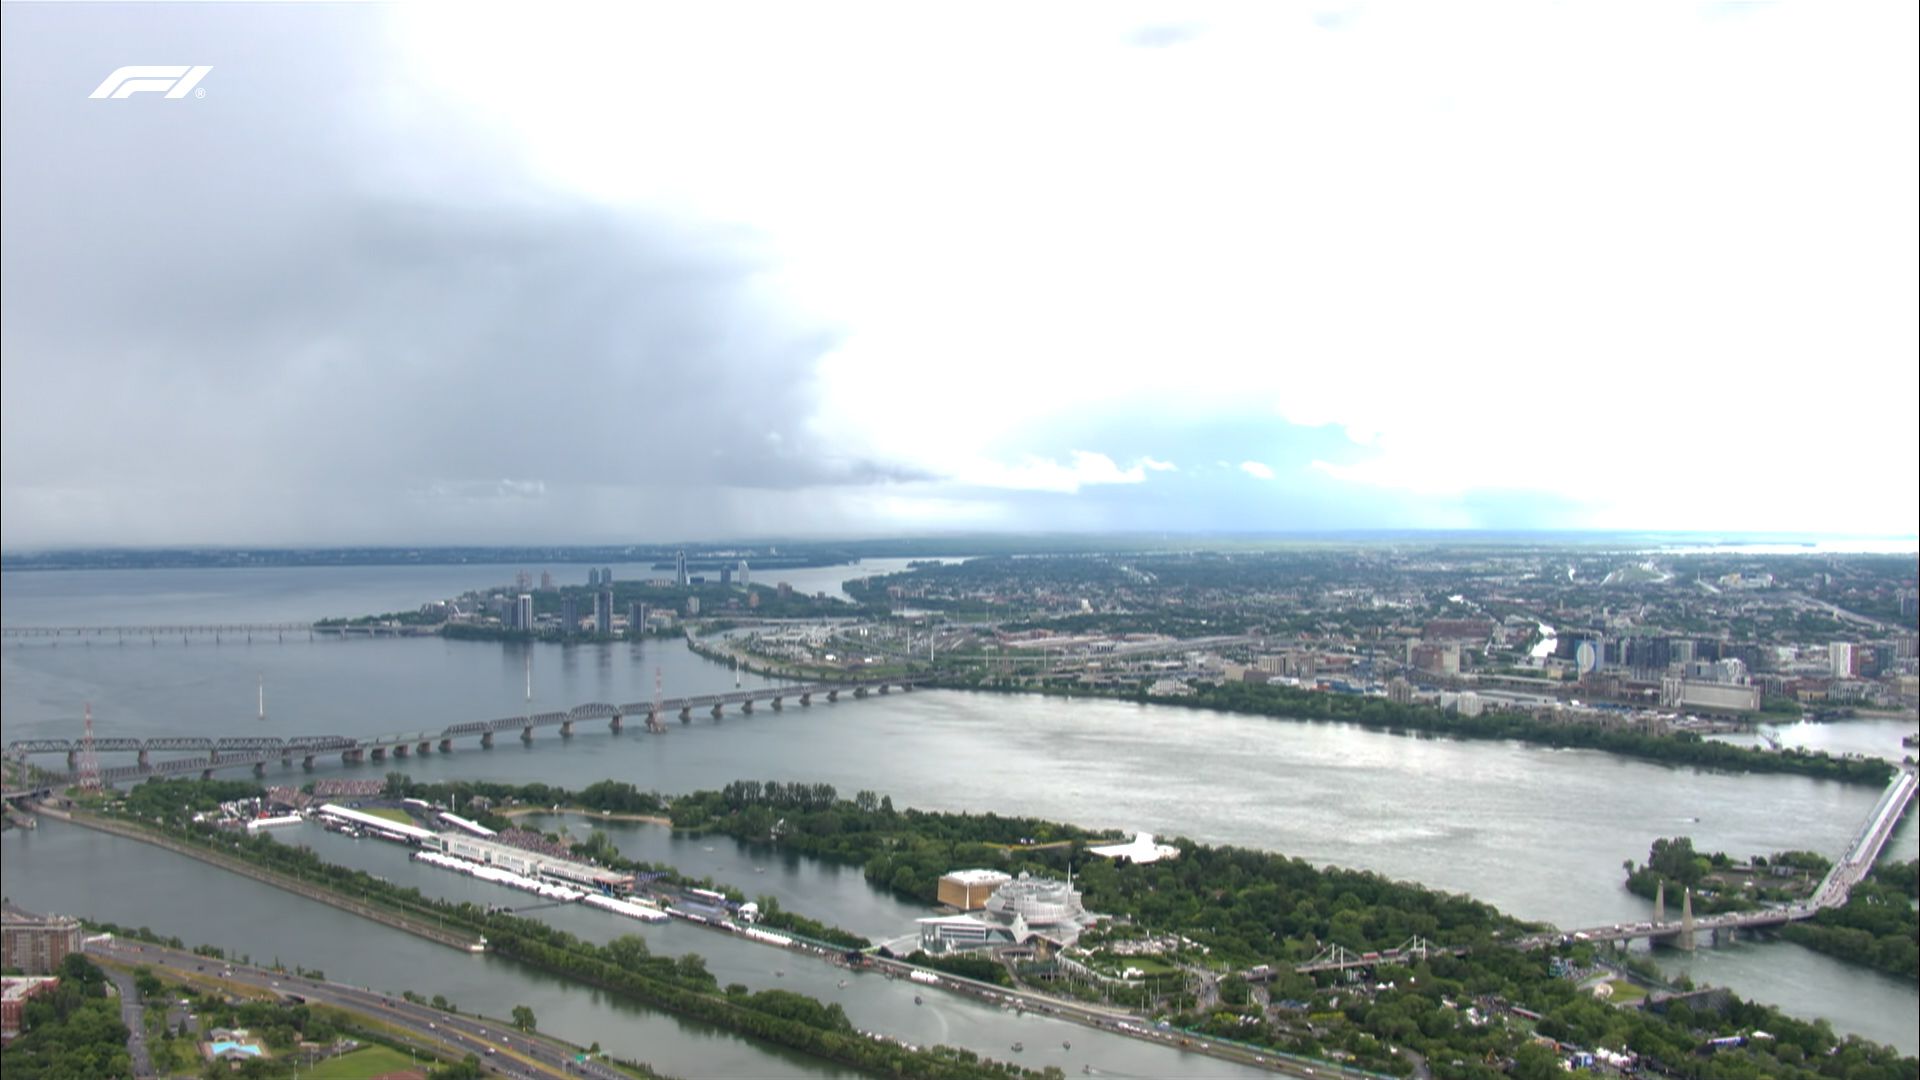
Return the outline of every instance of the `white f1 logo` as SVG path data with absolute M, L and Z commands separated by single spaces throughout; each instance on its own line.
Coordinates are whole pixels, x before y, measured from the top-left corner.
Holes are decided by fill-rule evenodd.
M 164 92 L 167 99 L 185 98 L 210 70 L 210 66 L 160 65 L 161 66 L 129 66 L 118 68 L 89 95 L 90 99 L 123 99 L 140 92 Z

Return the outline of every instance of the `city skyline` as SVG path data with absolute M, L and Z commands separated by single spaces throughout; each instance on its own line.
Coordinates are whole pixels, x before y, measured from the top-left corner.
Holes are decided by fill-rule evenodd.
M 1913 535 L 1920 512 L 1913 8 L 1417 9 L 1323 3 L 1302 10 L 1204 6 L 1174 19 L 1085 5 L 968 21 L 873 6 L 721 12 L 561 10 L 532 32 L 517 8 L 5 5 L 1 547 L 492 544 L 1045 531 L 1204 534 L 1477 529 Z M 116 67 L 152 63 L 209 65 L 194 96 L 87 97 Z

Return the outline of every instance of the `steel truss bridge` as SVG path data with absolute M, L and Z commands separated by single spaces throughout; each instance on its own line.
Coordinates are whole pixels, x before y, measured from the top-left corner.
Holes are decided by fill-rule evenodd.
M 258 776 L 275 760 L 288 767 L 297 759 L 309 770 L 320 756 L 338 753 L 344 763 L 452 752 L 458 739 L 475 739 L 481 747 L 491 747 L 500 733 L 512 733 L 531 745 L 539 728 L 558 728 L 561 737 L 570 738 L 580 723 L 606 721 L 612 733 L 622 732 L 626 717 L 644 717 L 648 732 L 666 731 L 663 717 L 673 715 L 686 724 L 700 711 L 719 719 L 729 707 L 751 714 L 758 702 L 779 710 L 790 700 L 809 707 L 817 696 L 836 702 L 842 694 L 860 698 L 914 688 L 919 680 L 903 678 L 839 683 L 807 683 L 616 705 L 592 702 L 566 710 L 457 723 L 440 729 L 369 736 L 334 735 L 205 737 L 165 735 L 151 738 L 97 737 L 92 740 L 93 753 L 135 753 L 135 764 L 99 768 L 98 779 L 105 785 L 150 778 L 195 775 L 208 779 L 216 771 L 250 766 Z M 32 788 L 3 792 L 6 799 L 23 798 L 80 782 L 83 739 L 20 739 L 5 745 L 7 759 L 23 764 L 36 755 L 64 754 L 66 769 L 40 781 Z M 155 760 L 153 753 L 185 752 L 196 756 Z

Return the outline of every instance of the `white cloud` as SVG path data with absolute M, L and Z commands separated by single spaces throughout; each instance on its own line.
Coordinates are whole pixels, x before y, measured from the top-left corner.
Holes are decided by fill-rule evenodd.
M 1268 465 L 1261 462 L 1248 460 L 1241 463 L 1239 467 L 1242 471 L 1259 480 L 1274 480 L 1276 475 L 1274 470 Z
M 1138 484 L 1145 481 L 1145 467 L 1141 463 L 1123 471 L 1108 455 L 1075 450 L 1070 463 L 1064 464 L 1054 459 L 1029 456 L 1014 466 L 983 459 L 962 470 L 954 479 L 964 484 L 1002 489 L 1074 493 L 1084 486 L 1107 484 Z
M 1170 461 L 1161 461 L 1149 456 L 1142 458 L 1138 464 L 1146 470 L 1154 472 L 1169 472 L 1178 471 L 1177 465 Z
M 1128 414 L 1198 418 L 1273 401 L 1275 423 L 1341 429 L 1356 456 L 1315 466 L 1341 484 L 1454 497 L 1485 491 L 1544 491 L 1591 506 L 1596 524 L 1659 528 L 1674 509 L 1658 491 L 1623 500 L 1605 480 L 1665 476 L 1736 450 L 1751 477 L 1820 493 L 1829 527 L 1910 529 L 1920 514 L 1916 364 L 1920 343 L 1914 4 L 1759 6 L 1734 20 L 1684 5 L 1406 5 L 1333 19 L 1284 5 L 1210 8 L 1196 17 L 1207 29 L 1172 48 L 1134 48 L 1129 12 L 1095 4 L 1048 6 L 1010 35 L 995 19 L 962 25 L 903 6 L 859 3 L 820 10 L 755 8 L 763 33 L 741 36 L 729 9 L 638 7 L 592 18 L 595 32 L 531 39 L 511 8 L 401 8 L 422 81 L 466 100 L 553 183 L 604 201 L 737 221 L 763 233 L 784 262 L 768 285 L 847 330 L 819 370 L 825 405 L 810 427 L 854 454 L 896 459 L 988 486 L 1064 491 L 1127 479 L 1137 470 L 1018 456 L 1063 421 Z M 1739 484 L 1683 485 L 1688 513 L 1724 527 L 1766 527 L 1796 500 L 1754 497 Z M 1819 448 L 1836 445 L 1876 468 L 1833 470 Z M 1290 470 L 1268 447 L 1221 447 L 1207 454 L 1257 454 Z M 1572 447 L 1591 450 L 1592 468 L 1562 468 Z M 515 70 L 513 80 L 473 79 L 473 70 Z

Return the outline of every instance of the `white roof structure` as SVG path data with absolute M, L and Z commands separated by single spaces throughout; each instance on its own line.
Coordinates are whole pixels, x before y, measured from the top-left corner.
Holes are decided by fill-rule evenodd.
M 399 836 L 417 842 L 425 842 L 437 839 L 436 834 L 428 830 L 334 804 L 329 803 L 320 807 L 318 812 L 323 815 L 346 821 L 371 829 Z
M 1111 858 L 1125 858 L 1134 863 L 1149 863 L 1164 859 L 1178 858 L 1179 849 L 1173 846 L 1155 843 L 1151 833 L 1138 833 L 1130 843 L 1089 847 L 1087 851 L 1099 856 Z

